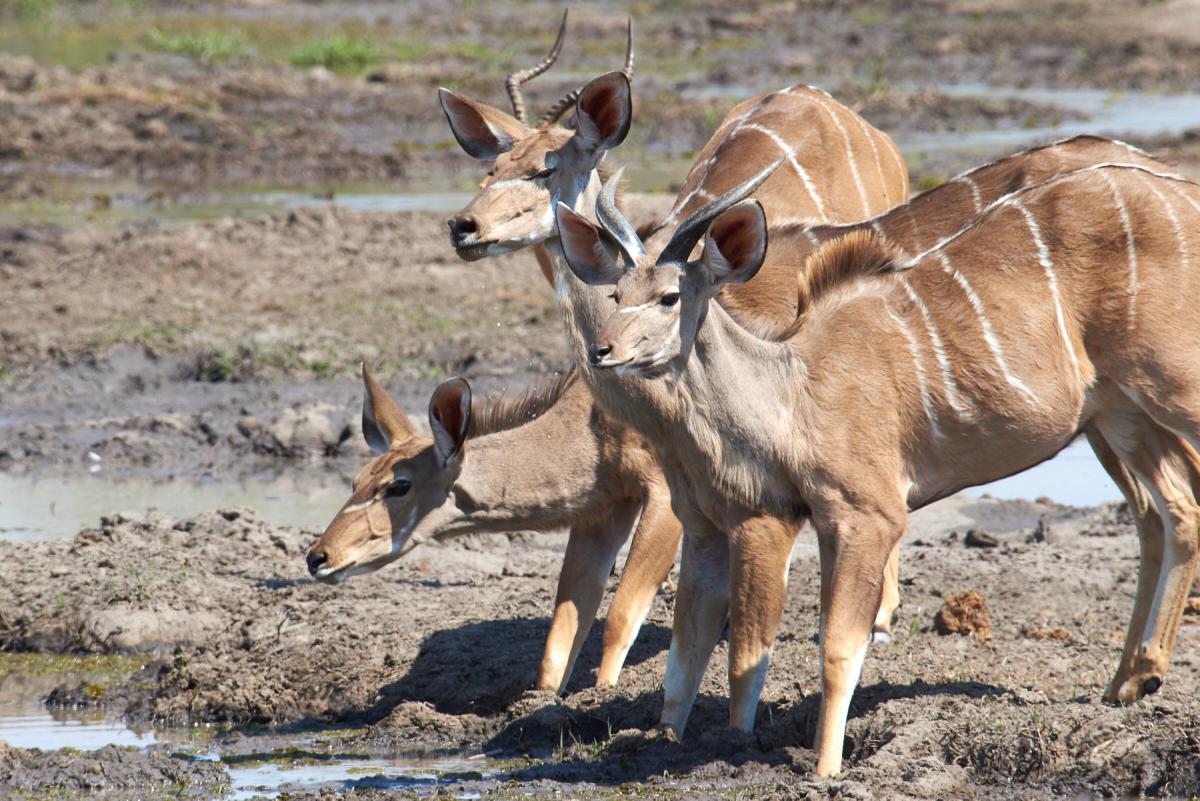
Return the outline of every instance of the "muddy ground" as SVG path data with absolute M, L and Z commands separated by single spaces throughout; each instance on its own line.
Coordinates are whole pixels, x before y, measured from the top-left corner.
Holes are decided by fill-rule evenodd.
M 454 790 L 500 794 L 562 788 L 573 796 L 606 796 L 635 781 L 647 792 L 704 797 L 1048 797 L 1064 794 L 1189 796 L 1200 792 L 1200 617 L 1189 615 L 1163 691 L 1130 708 L 1109 707 L 1098 700 L 1119 652 L 1136 578 L 1137 537 L 1118 506 L 1084 510 L 1040 503 L 963 498 L 916 513 L 904 552 L 902 606 L 893 643 L 872 650 L 852 709 L 846 775 L 830 783 L 809 779 L 818 696 L 815 541 L 807 531 L 798 542 L 789 599 L 754 735 L 739 737 L 727 731 L 723 644 L 718 648 L 683 743 L 648 740 L 641 733 L 657 720 L 673 600 L 670 590 L 660 593 L 616 691 L 591 688 L 599 655 L 599 629 L 592 634 L 565 698 L 527 692 L 535 677 L 563 542 L 561 535 L 489 536 L 419 550 L 384 571 L 331 588 L 306 579 L 302 555 L 317 532 L 271 527 L 248 510 L 226 509 L 185 519 L 114 516 L 66 541 L 37 545 L 0 544 L 0 648 L 51 653 L 87 652 L 136 656 L 141 667 L 129 683 L 65 685 L 48 694 L 52 704 L 106 705 L 132 719 L 161 725 L 282 726 L 338 723 L 367 728 L 341 748 L 381 751 L 436 747 L 481 750 L 500 758 L 481 778 L 458 778 Z M 933 619 L 947 595 L 969 589 L 982 593 L 990 610 L 991 639 L 935 633 Z M 968 547 L 964 534 L 981 527 L 997 539 L 995 548 Z
M 535 58 L 551 41 L 557 10 L 501 1 L 451 10 L 432 3 L 29 3 L 0 4 L 0 470 L 10 475 L 178 478 L 214 481 L 283 473 L 301 484 L 352 474 L 366 454 L 357 431 L 359 361 L 372 363 L 407 409 L 419 416 L 436 382 L 458 372 L 483 391 L 513 389 L 568 363 L 552 296 L 527 253 L 464 265 L 446 245 L 442 212 L 368 213 L 335 203 L 359 181 L 390 192 L 469 191 L 483 171 L 455 147 L 434 98 L 444 84 L 503 106 L 503 73 Z M 673 596 L 663 590 L 615 692 L 589 689 L 600 651 L 595 631 L 565 699 L 531 693 L 564 541 L 561 535 L 494 536 L 423 548 L 384 572 L 332 589 L 307 580 L 301 556 L 327 515 L 301 530 L 273 526 L 250 509 L 223 509 L 181 519 L 142 514 L 137 498 L 114 496 L 102 523 L 50 544 L 0 543 L 0 650 L 32 655 L 97 654 L 131 658 L 120 677 L 36 688 L 59 705 L 101 707 L 143 725 L 211 724 L 230 753 L 259 726 L 294 732 L 334 724 L 362 728 L 345 747 L 374 753 L 435 748 L 489 752 L 486 773 L 448 776 L 455 793 L 576 796 L 1005 798 L 1200 794 L 1197 617 L 1189 617 L 1163 691 L 1127 710 L 1098 703 L 1120 648 L 1136 575 L 1137 539 L 1116 508 L 1081 510 L 1046 504 L 957 499 L 917 515 L 905 547 L 903 599 L 894 643 L 871 653 L 852 715 L 847 774 L 833 783 L 810 780 L 816 697 L 815 547 L 810 533 L 801 536 L 784 624 L 754 736 L 729 734 L 718 652 L 683 744 L 642 739 L 657 717 Z M 1033 129 L 1077 116 L 1057 104 L 948 93 L 945 83 L 1200 92 L 1200 13 L 1187 1 L 1091 3 L 934 3 L 650 3 L 577 7 L 562 65 L 528 86 L 534 113 L 564 90 L 620 63 L 623 13 L 637 19 L 636 126 L 614 158 L 633 167 L 633 218 L 648 219 L 666 207 L 692 156 L 732 102 L 797 81 L 823 86 L 899 139 L 927 132 Z M 0 794 L 206 797 L 225 788 L 220 771 L 159 748 L 79 754 L 0 749 Z M 936 635 L 932 623 L 945 595 L 977 590 L 989 603 L 993 639 Z M 1013 148 L 972 147 L 909 156 L 915 186 L 928 186 Z M 334 204 L 265 213 L 227 196 L 270 188 L 332 197 Z M 1138 141 L 1200 178 L 1200 130 Z M 331 34 L 367 47 L 361 60 L 305 63 L 296 48 Z M 426 792 L 363 781 L 344 788 L 363 799 Z M 962 536 L 974 526 L 998 536 L 998 549 L 966 548 Z M 1042 518 L 1053 536 L 1028 541 Z

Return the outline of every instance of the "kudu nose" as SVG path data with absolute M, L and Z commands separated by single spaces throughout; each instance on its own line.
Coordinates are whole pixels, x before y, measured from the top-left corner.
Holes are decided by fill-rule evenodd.
M 602 360 L 612 352 L 611 346 L 604 344 L 593 344 L 589 346 L 589 361 L 591 365 L 596 366 L 600 364 Z
M 308 569 L 311 575 L 315 576 L 319 569 L 327 562 L 328 558 L 327 554 L 322 551 L 310 551 L 306 557 Z
M 461 215 L 448 219 L 447 224 L 449 229 L 452 244 L 457 245 L 461 243 L 471 235 L 477 232 L 477 224 L 474 218 L 469 216 Z

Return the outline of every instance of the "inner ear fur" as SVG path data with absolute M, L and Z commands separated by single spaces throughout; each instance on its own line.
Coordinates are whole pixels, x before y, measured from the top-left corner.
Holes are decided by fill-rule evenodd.
M 456 140 L 469 155 L 479 160 L 492 161 L 501 154 L 508 151 L 516 142 L 532 130 L 515 118 L 499 109 L 455 93 L 442 87 L 439 91 L 439 100 Z
M 765 259 L 767 248 L 767 231 L 765 213 L 760 203 L 753 198 L 740 202 L 717 217 L 708 228 L 701 260 L 716 283 L 741 283 L 753 277 L 761 267 Z
M 607 151 L 620 145 L 628 135 L 632 119 L 632 96 L 628 79 L 621 72 L 611 72 L 594 79 L 585 86 L 576 104 L 576 135 L 589 152 Z
M 605 245 L 600 230 L 594 225 L 564 204 L 559 203 L 555 211 L 561 245 L 568 264 L 575 275 L 586 284 L 600 286 L 615 284 L 622 275 L 622 270 Z
M 467 381 L 460 377 L 455 377 L 443 382 L 436 388 L 430 401 L 429 412 L 430 425 L 435 441 L 435 446 L 444 463 L 448 463 L 460 454 L 469 432 L 471 416 L 471 390 Z

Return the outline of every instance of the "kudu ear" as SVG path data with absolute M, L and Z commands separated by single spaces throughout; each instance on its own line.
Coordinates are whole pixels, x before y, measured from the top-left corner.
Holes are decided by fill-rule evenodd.
M 439 91 L 439 100 L 455 137 L 464 150 L 473 158 L 483 161 L 493 161 L 501 154 L 511 149 L 515 142 L 531 130 L 517 119 L 496 108 L 456 94 L 442 87 Z
M 583 88 L 576 105 L 576 130 L 575 139 L 586 153 L 593 155 L 615 148 L 623 142 L 629 131 L 632 119 L 632 100 L 629 79 L 620 72 L 611 72 L 594 79 Z
M 767 248 L 767 231 L 765 213 L 760 203 L 753 198 L 738 203 L 721 214 L 711 223 L 706 233 L 701 258 L 701 263 L 710 276 L 714 285 L 745 282 L 753 278 L 764 262 Z
M 467 381 L 460 377 L 454 377 L 440 384 L 435 390 L 431 399 L 429 409 L 429 420 L 435 443 L 435 448 L 444 466 L 460 455 L 468 434 L 471 416 L 471 390 Z
M 386 452 L 392 445 L 407 441 L 416 435 L 409 420 L 397 403 L 373 377 L 364 363 L 361 367 L 362 377 L 364 385 L 364 399 L 362 417 L 362 426 L 364 437 L 372 451 L 378 454 Z
M 602 286 L 616 284 L 622 274 L 622 270 L 603 243 L 599 229 L 560 201 L 556 207 L 556 219 L 561 243 L 567 263 L 577 278 L 587 284 L 594 286 Z

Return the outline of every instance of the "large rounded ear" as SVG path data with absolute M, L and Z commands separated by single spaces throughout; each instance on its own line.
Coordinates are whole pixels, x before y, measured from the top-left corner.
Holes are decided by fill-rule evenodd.
M 599 229 L 560 201 L 556 207 L 555 215 L 561 243 L 567 263 L 577 278 L 587 284 L 594 286 L 611 285 L 617 283 L 622 274 L 622 270 L 603 243 Z
M 378 454 L 386 451 L 393 445 L 407 441 L 416 435 L 406 415 L 396 402 L 374 378 L 364 364 L 360 365 L 364 386 L 364 398 L 362 416 L 362 426 L 364 437 L 372 451 Z
M 442 87 L 439 91 L 439 100 L 455 137 L 464 150 L 472 157 L 484 161 L 493 161 L 501 154 L 511 149 L 515 142 L 532 130 L 512 116 L 496 108 L 456 94 Z
M 611 72 L 594 79 L 583 88 L 576 105 L 576 130 L 575 139 L 585 152 L 592 155 L 615 148 L 623 142 L 629 131 L 632 118 L 632 100 L 629 79 L 620 72 Z
M 706 233 L 701 261 L 715 285 L 746 282 L 755 276 L 765 260 L 767 245 L 767 231 L 765 213 L 760 203 L 753 198 L 738 203 L 721 214 L 711 223 Z
M 467 381 L 459 376 L 443 381 L 435 390 L 431 399 L 429 409 L 429 418 L 437 452 L 444 466 L 459 456 L 467 438 L 471 415 L 471 390 Z

